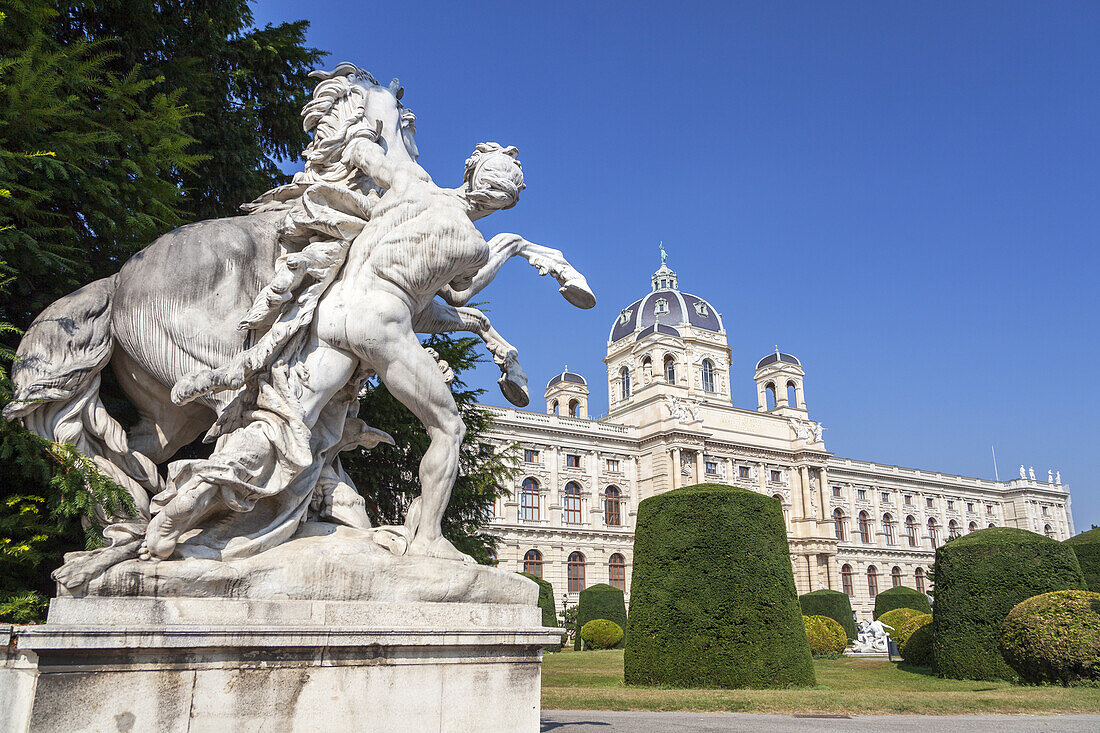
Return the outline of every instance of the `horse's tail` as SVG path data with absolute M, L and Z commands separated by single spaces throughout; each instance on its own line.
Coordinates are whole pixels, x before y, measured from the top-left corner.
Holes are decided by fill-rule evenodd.
M 11 375 L 15 390 L 14 398 L 2 409 L 7 420 L 21 420 L 25 427 L 48 441 L 59 444 L 69 444 L 94 461 L 99 470 L 127 490 L 133 500 L 139 519 L 149 520 L 149 498 L 160 490 L 160 481 L 155 464 L 142 454 L 130 451 L 124 429 L 106 410 L 100 398 L 101 373 L 110 360 L 114 346 L 111 324 L 111 302 L 119 275 L 114 275 L 90 284 L 54 302 L 39 315 L 28 329 L 18 348 Z M 133 518 L 111 516 L 100 506 L 98 519 L 105 524 L 132 522 Z

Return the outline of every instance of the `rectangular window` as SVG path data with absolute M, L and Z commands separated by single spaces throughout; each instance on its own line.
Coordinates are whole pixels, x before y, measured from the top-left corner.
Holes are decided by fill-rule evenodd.
M 948 500 L 947 503 L 947 509 L 950 510 L 954 510 L 954 501 L 952 500 Z
M 707 475 L 717 475 L 718 471 L 718 465 L 716 461 L 705 461 L 705 471 Z
M 994 513 L 994 509 L 993 505 L 988 505 L 987 503 L 986 508 L 986 514 L 992 516 Z
M 781 482 L 782 476 L 781 471 L 777 470 L 771 470 L 770 474 L 772 482 L 777 483 Z
M 837 497 L 837 498 L 841 497 L 842 491 L 841 487 L 837 486 L 832 486 L 832 493 L 833 497 Z
M 616 473 L 620 472 L 620 461 L 617 459 L 607 459 L 607 471 L 609 472 Z
M 524 449 L 524 461 L 528 463 L 540 463 L 540 453 L 538 450 L 530 449 Z
M 890 496 L 888 492 L 882 492 L 881 495 L 881 499 L 882 503 L 889 503 L 890 501 Z
M 968 502 L 967 505 L 967 512 L 972 513 L 974 512 L 974 503 Z
M 905 505 L 912 505 L 912 496 L 910 495 L 905 495 L 904 497 L 904 501 Z
M 930 509 L 934 507 L 934 500 L 931 498 L 926 498 L 926 507 Z
M 566 454 L 566 467 L 571 468 L 581 468 L 581 459 L 580 455 L 574 454 Z
M 738 466 L 738 472 L 739 478 L 746 479 L 750 478 L 750 468 L 746 466 Z
M 1044 516 L 1048 516 L 1048 507 L 1046 506 L 1042 506 L 1042 515 Z
M 537 489 L 529 489 L 525 487 L 521 494 L 520 518 L 522 521 L 535 522 L 539 522 L 539 493 Z
M 861 489 L 857 490 L 857 500 L 865 501 L 867 498 L 867 494 L 866 490 Z
M 569 524 L 581 524 L 581 498 L 579 493 L 571 493 L 568 488 L 564 498 L 564 523 Z

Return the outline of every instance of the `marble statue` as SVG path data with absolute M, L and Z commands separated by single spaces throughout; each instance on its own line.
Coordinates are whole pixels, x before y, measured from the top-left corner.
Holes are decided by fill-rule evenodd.
M 1054 482 L 1054 478 L 1052 469 L 1048 469 L 1048 484 L 1053 484 Z
M 699 421 L 698 414 L 698 404 L 693 401 L 670 395 L 665 395 L 665 404 L 670 413 L 670 417 L 683 424 L 689 424 Z
M 1036 477 L 1034 469 L 1034 467 L 1029 467 L 1028 471 L 1029 477 L 1032 482 L 1036 481 Z
M 1057 485 L 1061 485 L 1062 483 L 1061 477 L 1060 475 L 1060 471 L 1056 471 L 1055 476 L 1055 481 Z
M 893 627 L 883 624 L 877 620 L 859 622 L 858 627 L 857 639 L 853 642 L 853 651 L 857 653 L 888 653 L 888 630 L 893 632 Z
M 1026 480 L 1027 476 L 1026 475 L 1025 467 L 1022 463 L 1019 467 L 1019 474 L 1020 478 Z
M 415 335 L 468 330 L 481 338 L 501 371 L 500 389 L 513 404 L 527 405 L 526 378 L 515 350 L 470 303 L 511 257 L 523 257 L 542 275 L 551 274 L 568 303 L 590 309 L 596 300 L 585 279 L 560 252 L 506 232 L 485 241 L 474 222 L 515 205 L 525 184 L 517 148 L 481 142 L 466 161 L 460 187 L 439 187 L 416 161 L 415 116 L 404 106 L 398 81 L 383 86 L 365 70 L 344 62 L 331 71 L 313 72 L 319 82 L 303 111 L 303 127 L 312 134 L 303 172 L 243 207 L 244 215 L 186 225 L 160 237 L 110 277 L 94 282 L 50 305 L 31 325 L 20 345 L 12 376 L 17 391 L 3 413 L 49 441 L 73 444 L 130 494 L 136 512 L 130 517 L 97 508 L 109 546 L 69 556 L 54 577 L 66 588 L 79 589 L 122 562 L 129 577 L 163 578 L 188 559 L 240 566 L 203 565 L 202 578 L 255 576 L 263 558 L 293 540 L 320 553 L 318 538 L 339 536 L 354 549 L 346 557 L 377 554 L 470 561 L 442 536 L 441 523 L 459 467 L 459 449 L 465 429 L 447 384 L 450 368 Z M 422 492 L 401 526 L 372 528 L 361 497 L 340 465 L 340 452 L 394 441 L 356 416 L 360 389 L 374 375 L 423 423 L 431 442 L 418 471 Z M 127 431 L 106 411 L 100 397 L 100 375 L 109 368 L 141 418 Z M 215 446 L 209 458 L 171 460 L 178 450 L 202 435 Z

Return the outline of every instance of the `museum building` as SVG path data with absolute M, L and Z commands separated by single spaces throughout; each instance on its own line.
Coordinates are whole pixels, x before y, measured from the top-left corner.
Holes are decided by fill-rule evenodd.
M 1068 486 L 1049 472 L 1046 481 L 1036 480 L 1033 470 L 1010 481 L 994 481 L 839 457 L 827 451 L 821 424 L 810 419 L 801 361 L 777 349 L 756 363 L 757 409 L 733 407 L 729 382 L 731 353 L 721 315 L 707 300 L 680 290 L 676 273 L 662 261 L 646 296 L 622 309 L 611 328 L 605 359 L 610 399 L 608 415 L 590 420 L 586 378 L 565 369 L 546 384 L 546 413 L 486 406 L 495 420 L 484 447 L 516 450 L 520 470 L 507 487 L 511 495 L 497 501 L 488 527 L 499 537 L 498 566 L 528 572 L 552 582 L 558 606 L 575 604 L 582 588 L 604 582 L 624 590 L 629 601 L 634 522 L 640 500 L 679 487 L 704 482 L 738 486 L 772 496 L 782 503 L 798 593 L 827 588 L 846 591 L 858 616 L 870 616 L 877 592 L 902 584 L 928 592 L 935 547 L 953 537 L 993 525 L 1023 528 L 1061 540 L 1074 534 Z

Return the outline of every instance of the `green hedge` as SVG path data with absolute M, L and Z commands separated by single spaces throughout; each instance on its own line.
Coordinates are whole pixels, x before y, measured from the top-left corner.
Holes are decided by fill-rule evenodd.
M 804 628 L 812 655 L 816 657 L 827 657 L 834 658 L 842 654 L 848 644 L 848 638 L 846 633 L 839 623 L 830 617 L 818 615 L 810 616 L 803 615 Z
M 909 608 L 925 613 L 931 613 L 931 606 L 927 596 L 918 590 L 904 586 L 897 586 L 879 593 L 876 597 L 873 618 L 878 619 L 884 614 L 892 610 L 900 608 Z
M 612 621 L 625 629 L 627 625 L 627 616 L 623 591 L 606 584 L 597 584 L 584 589 L 579 595 L 577 615 L 577 629 L 581 628 L 590 621 L 598 619 L 604 619 Z M 574 643 L 574 650 L 581 650 L 581 637 L 578 633 Z
M 933 628 L 932 624 L 933 614 L 922 614 L 913 619 L 913 627 L 910 634 L 903 644 L 899 644 L 899 651 L 904 661 L 917 666 L 933 666 Z
M 917 618 L 929 614 L 910 608 L 898 608 L 887 612 L 878 619 L 882 624 L 892 627 L 892 630 L 887 629 L 887 633 L 899 645 L 899 649 L 916 627 L 915 622 Z
M 606 619 L 596 619 L 586 623 L 581 629 L 579 636 L 584 642 L 586 648 L 598 650 L 614 648 L 622 642 L 624 635 L 622 627 L 614 622 Z
M 858 629 L 854 619 L 849 597 L 844 593 L 833 590 L 824 589 L 801 595 L 799 601 L 803 615 L 810 616 L 819 615 L 828 617 L 838 622 L 845 631 L 849 641 L 854 641 L 858 635 Z
M 1100 528 L 1095 528 L 1066 539 L 1063 544 L 1070 546 L 1078 559 L 1084 576 L 1087 589 L 1093 592 L 1100 592 Z
M 640 502 L 635 529 L 631 603 L 624 658 L 624 675 L 627 683 L 707 688 L 780 688 L 815 684 L 812 658 L 798 604 L 781 505 L 777 500 L 748 490 L 719 485 L 702 484 L 663 493 Z
M 542 626 L 547 627 L 559 627 L 559 622 L 557 618 L 553 587 L 549 582 L 528 573 L 517 573 L 537 583 L 539 587 L 538 605 L 542 612 Z M 545 647 L 546 651 L 560 651 L 563 645 L 558 644 L 550 647 Z
M 1017 675 L 1006 663 L 999 650 L 1002 625 L 1007 614 L 1017 603 L 1038 594 L 1059 590 L 1079 590 L 1085 586 L 1078 561 L 1068 546 L 1029 531 L 1011 528 L 989 528 L 960 537 L 938 548 L 933 571 L 936 603 L 933 613 L 933 647 L 935 667 L 940 676 L 961 679 L 1014 679 Z
M 1023 681 L 1035 684 L 1050 683 L 1066 684 L 1083 682 L 1090 683 L 1100 682 L 1100 593 L 1081 591 L 1059 591 L 1036 596 L 1019 603 L 1008 613 L 1003 626 L 1000 649 L 1005 659 Z

